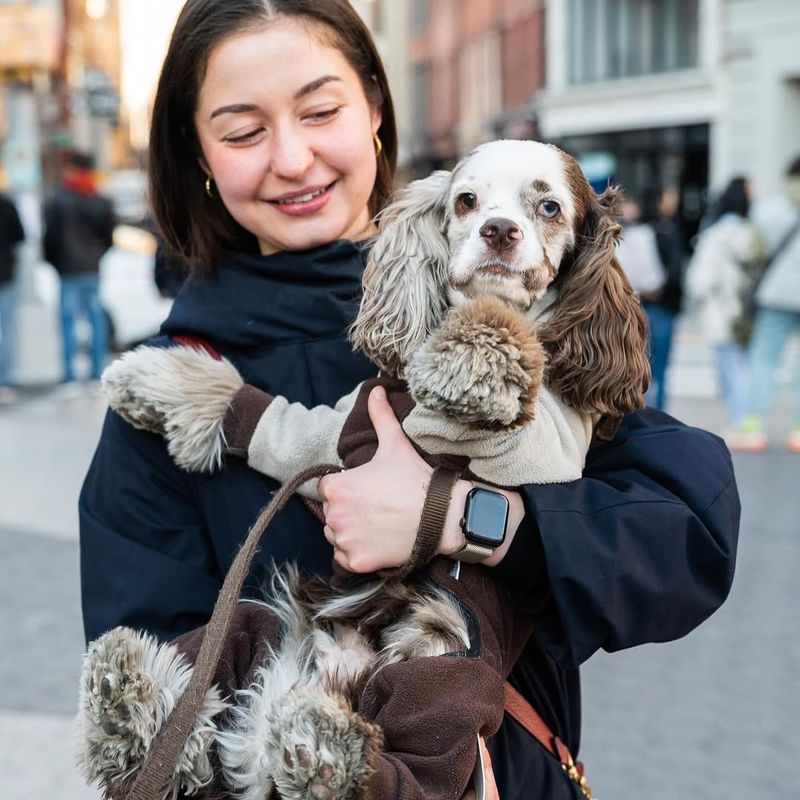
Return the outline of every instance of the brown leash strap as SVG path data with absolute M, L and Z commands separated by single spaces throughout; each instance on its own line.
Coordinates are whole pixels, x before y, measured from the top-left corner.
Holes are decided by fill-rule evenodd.
M 584 775 L 584 770 L 582 762 L 575 762 L 568 748 L 559 737 L 554 734 L 533 707 L 510 683 L 506 682 L 504 686 L 505 696 L 505 711 L 514 719 L 560 762 L 562 767 L 572 781 L 577 784 L 583 795 L 588 800 L 592 800 L 593 796 L 589 785 Z
M 210 620 L 207 625 L 190 681 L 167 720 L 124 800 L 161 800 L 168 781 L 172 778 L 176 762 L 192 729 L 214 675 L 240 594 L 254 556 L 258 549 L 262 535 L 276 514 L 300 486 L 310 480 L 341 471 L 341 467 L 332 465 L 317 465 L 300 473 L 280 488 L 255 521 L 228 572 Z
M 462 472 L 438 465 L 433 471 L 428 487 L 421 512 L 420 522 L 411 554 L 408 562 L 402 566 L 381 570 L 380 575 L 397 580 L 402 580 L 429 563 L 435 556 L 441 540 L 453 489 Z

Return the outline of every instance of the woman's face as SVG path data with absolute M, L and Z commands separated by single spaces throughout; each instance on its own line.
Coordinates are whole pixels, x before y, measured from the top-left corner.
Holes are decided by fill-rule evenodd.
M 373 137 L 381 122 L 380 112 L 369 105 L 358 76 L 339 51 L 321 43 L 312 29 L 291 18 L 279 18 L 261 29 L 241 33 L 223 40 L 211 53 L 199 95 L 195 123 L 203 155 L 202 165 L 215 181 L 217 193 L 234 219 L 258 239 L 262 254 L 313 247 L 342 238 L 356 239 L 371 233 L 368 202 L 375 181 L 377 165 Z

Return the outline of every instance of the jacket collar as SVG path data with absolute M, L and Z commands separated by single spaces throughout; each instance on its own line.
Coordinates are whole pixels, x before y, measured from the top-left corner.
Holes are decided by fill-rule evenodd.
M 215 277 L 187 280 L 162 328 L 165 335 L 192 334 L 207 338 L 214 343 L 236 347 L 257 347 L 275 343 L 343 335 L 356 313 L 361 293 L 361 280 L 368 244 L 341 240 L 305 251 L 282 252 L 267 256 L 228 252 Z

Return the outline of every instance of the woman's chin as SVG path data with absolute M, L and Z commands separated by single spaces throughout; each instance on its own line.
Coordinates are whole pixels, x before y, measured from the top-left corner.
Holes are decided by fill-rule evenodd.
M 371 224 L 368 216 L 353 223 L 331 220 L 303 220 L 302 224 L 288 224 L 284 223 L 281 238 L 258 238 L 261 254 L 267 255 L 283 251 L 297 251 L 306 250 L 325 245 L 341 239 L 349 239 L 354 241 L 368 237 L 376 231 Z

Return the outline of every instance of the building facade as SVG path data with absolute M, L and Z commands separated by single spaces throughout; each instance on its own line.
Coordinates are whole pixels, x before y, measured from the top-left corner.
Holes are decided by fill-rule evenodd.
M 547 7 L 547 87 L 539 94 L 537 113 L 542 136 L 572 150 L 597 186 L 612 178 L 634 193 L 648 186 L 670 184 L 680 187 L 687 235 L 695 228 L 708 200 L 709 187 L 712 194 L 738 173 L 749 177 L 758 193 L 772 192 L 778 185 L 784 167 L 800 148 L 800 138 L 796 133 L 800 110 L 800 5 L 792 0 L 549 0 Z
M 432 169 L 450 166 L 460 157 L 482 141 L 500 137 L 527 138 L 537 134 L 534 106 L 536 92 L 544 85 L 544 4 L 539 0 L 409 0 L 409 72 L 411 85 L 409 158 L 413 173 L 424 174 Z

